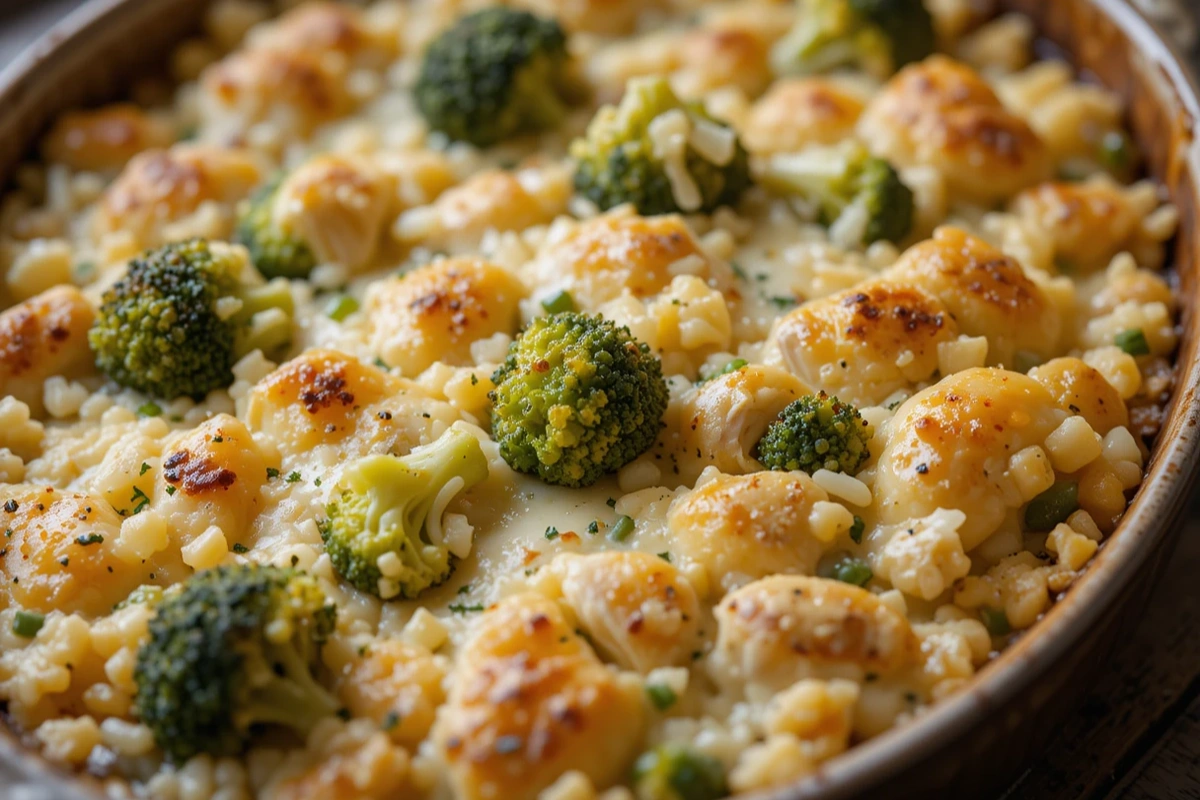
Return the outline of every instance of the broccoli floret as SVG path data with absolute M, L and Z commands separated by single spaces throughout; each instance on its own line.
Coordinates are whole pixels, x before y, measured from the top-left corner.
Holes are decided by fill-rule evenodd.
M 282 180 L 275 180 L 259 190 L 241 205 L 235 233 L 236 241 L 247 248 L 252 263 L 265 277 L 306 278 L 316 265 L 316 258 L 310 246 L 294 232 L 279 223 L 276 212 L 276 205 Z
M 771 52 L 771 62 L 777 74 L 813 74 L 844 67 L 860 67 L 882 79 L 906 64 L 923 59 L 934 52 L 935 36 L 932 17 L 921 0 L 800 0 L 797 22 L 793 29 L 774 46 Z
M 565 115 L 577 89 L 567 49 L 567 38 L 558 21 L 503 7 L 493 7 L 465 16 L 435 39 L 426 49 L 414 90 L 417 106 L 432 128 L 454 139 L 486 147 L 518 134 L 554 127 Z
M 304 737 L 318 721 L 339 711 L 337 701 L 315 678 L 320 647 L 334 628 L 337 613 L 313 578 L 293 570 L 255 565 L 228 565 L 199 573 L 164 595 L 149 623 L 149 637 L 136 654 L 136 711 L 170 761 L 179 764 L 200 753 L 231 757 L 244 751 L 256 726 L 282 726 Z
M 292 298 L 286 280 L 254 285 L 245 279 L 258 279 L 241 249 L 198 239 L 155 249 L 131 261 L 127 274 L 104 293 L 95 324 L 88 335 L 98 368 L 115 382 L 167 401 L 182 396 L 198 398 L 212 390 L 229 386 L 233 379 L 231 368 L 237 359 L 256 348 L 270 354 L 289 344 L 292 334 Z
M 788 405 L 769 426 L 757 445 L 757 458 L 767 469 L 788 471 L 801 470 L 810 474 L 822 469 L 855 475 L 869 457 L 868 444 L 873 435 L 872 427 L 853 406 L 821 392 L 817 395 L 802 397 Z
M 346 467 L 327 507 L 327 518 L 319 527 L 334 568 L 341 577 L 360 590 L 386 599 L 399 595 L 410 599 L 447 579 L 452 571 L 452 556 L 441 532 L 441 510 L 449 498 L 487 478 L 488 462 L 477 439 L 467 431 L 454 426 L 436 441 L 403 457 L 369 454 Z
M 815 148 L 798 153 L 776 155 L 765 162 L 759 177 L 767 188 L 794 198 L 813 212 L 820 223 L 831 227 L 839 225 L 856 226 L 848 234 L 849 238 L 865 246 L 881 240 L 901 242 L 912 229 L 914 210 L 913 193 L 900 179 L 895 169 L 886 160 L 872 156 L 859 143 L 830 148 Z
M 709 756 L 698 753 L 684 746 L 667 744 L 642 754 L 635 763 L 634 774 L 636 793 L 640 800 L 718 800 L 729 795 L 724 766 L 719 761 Z
M 576 190 L 603 210 L 631 202 L 643 216 L 678 212 L 711 212 L 722 205 L 734 205 L 751 182 L 748 155 L 732 129 L 708 115 L 700 104 L 684 104 L 674 93 L 663 76 L 630 79 L 620 105 L 602 107 L 588 126 L 586 137 L 573 142 L 569 151 L 577 162 L 574 182 Z
M 654 445 L 668 401 L 668 392 L 660 363 L 646 345 L 635 340 L 627 329 L 602 318 L 567 312 L 534 319 L 511 346 L 507 358 L 491 377 L 497 387 L 490 393 L 492 434 L 505 461 L 519 472 L 535 474 L 548 483 L 572 487 L 587 486 L 628 463 Z

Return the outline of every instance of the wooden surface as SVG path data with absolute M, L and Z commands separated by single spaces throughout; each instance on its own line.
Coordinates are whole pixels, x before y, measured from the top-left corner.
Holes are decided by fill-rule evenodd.
M 1200 506 L 1197 502 L 1168 569 L 1135 631 L 1109 655 L 1102 671 L 1079 711 L 1063 726 L 1041 760 L 1031 766 L 1002 797 L 1011 800 L 1200 800 Z M 59 18 L 80 0 L 0 0 L 0 67 L 41 30 Z M 1200 1 L 1182 0 L 1199 18 Z M 0 773 L 0 800 L 9 800 L 4 781 Z M 1142 0 L 1161 7 L 1166 0 Z

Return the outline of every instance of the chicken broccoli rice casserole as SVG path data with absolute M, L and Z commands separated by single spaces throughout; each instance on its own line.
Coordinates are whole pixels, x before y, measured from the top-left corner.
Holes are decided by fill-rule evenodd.
M 1035 60 L 1032 22 L 963 0 L 383 0 L 366 5 L 217 0 L 161 73 L 135 82 L 126 101 L 61 115 L 0 203 L 0 706 L 5 724 L 50 760 L 98 778 L 111 796 L 203 800 L 399 797 L 476 800 L 709 800 L 788 784 L 956 692 L 1065 593 L 1117 525 L 1139 483 L 1173 385 L 1177 306 L 1164 260 L 1179 219 L 1160 186 L 1143 175 L 1119 97 L 1055 59 Z

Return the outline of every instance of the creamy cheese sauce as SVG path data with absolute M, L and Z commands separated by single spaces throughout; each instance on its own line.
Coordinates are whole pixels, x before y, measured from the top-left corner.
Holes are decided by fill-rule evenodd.
M 1069 587 L 1117 524 L 1136 488 L 1173 382 L 1176 306 L 1163 269 L 1178 213 L 1139 172 L 1117 94 L 1078 80 L 1066 63 L 1033 61 L 1031 25 L 1018 17 L 980 18 L 966 0 L 931 8 L 939 55 L 897 71 L 872 59 L 834 75 L 794 76 L 773 55 L 805 15 L 783 0 L 515 0 L 510 5 L 558 18 L 582 89 L 558 125 L 481 149 L 430 130 L 412 95 L 426 46 L 480 3 L 455 0 L 377 1 L 366 7 L 305 2 L 275 18 L 259 2 L 215 2 L 201 34 L 181 45 L 170 63 L 177 86 L 147 77 L 128 103 L 63 116 L 0 209 L 0 699 L 5 721 L 55 762 L 102 776 L 114 796 L 262 798 L 384 797 L 698 800 L 780 786 L 816 773 L 826 761 L 954 694 Z M 256 728 L 241 750 L 166 763 L 163 742 L 139 712 L 137 661 L 162 590 L 209 569 L 250 562 L 313 575 L 338 614 L 314 675 L 341 708 L 302 737 Z M 249 351 L 232 366 L 232 382 L 191 400 L 126 389 L 99 368 L 87 333 L 133 259 L 164 244 L 200 238 L 241 264 L 252 256 L 233 241 L 250 197 L 277 175 L 283 200 L 271 211 L 316 254 L 306 276 L 289 281 L 291 342 L 278 352 Z M 655 444 L 597 483 L 568 489 L 513 470 L 490 433 L 492 377 L 518 335 L 563 290 L 579 310 L 623 324 L 661 362 L 669 400 Z M 658 74 L 740 138 L 754 185 L 715 212 L 641 216 L 630 205 L 603 212 L 577 192 L 569 148 L 603 105 L 620 102 L 628 78 Z M 450 577 L 407 598 L 357 589 L 337 569 L 321 535 L 346 473 L 366 455 L 406 456 L 452 431 L 475 437 L 488 464 L 488 477 L 453 497 L 433 522 L 455 556 Z M 914 208 L 903 235 L 864 244 L 868 202 L 857 198 L 833 220 L 816 199 L 778 184 L 790 157 L 832 165 L 856 147 L 891 164 Z M 870 431 L 855 469 L 766 470 L 757 444 L 790 404 L 825 391 L 856 407 Z M 681 748 L 720 778 L 695 798 L 632 775 L 639 755 Z M 684 130 L 698 150 L 725 155 L 726 129 L 677 110 L 660 127 Z M 673 203 L 689 207 L 694 193 L 675 176 Z

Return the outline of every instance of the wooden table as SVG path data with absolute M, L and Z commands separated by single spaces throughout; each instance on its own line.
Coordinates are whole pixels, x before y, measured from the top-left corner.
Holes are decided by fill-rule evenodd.
M 1078 713 L 1066 723 L 1042 759 L 1028 768 L 1002 797 L 1010 800 L 1200 800 L 1200 505 L 1197 501 L 1170 566 L 1144 614 L 1143 622 L 1130 640 L 1117 647 Z M 0 66 L 7 62 L 23 45 L 81 0 L 31 0 L 11 9 L 0 0 Z M 1183 0 L 1200 18 L 1200 1 Z M 4 775 L 0 768 L 0 800 L 4 800 Z M 1169 0 L 1142 0 L 1159 7 Z

